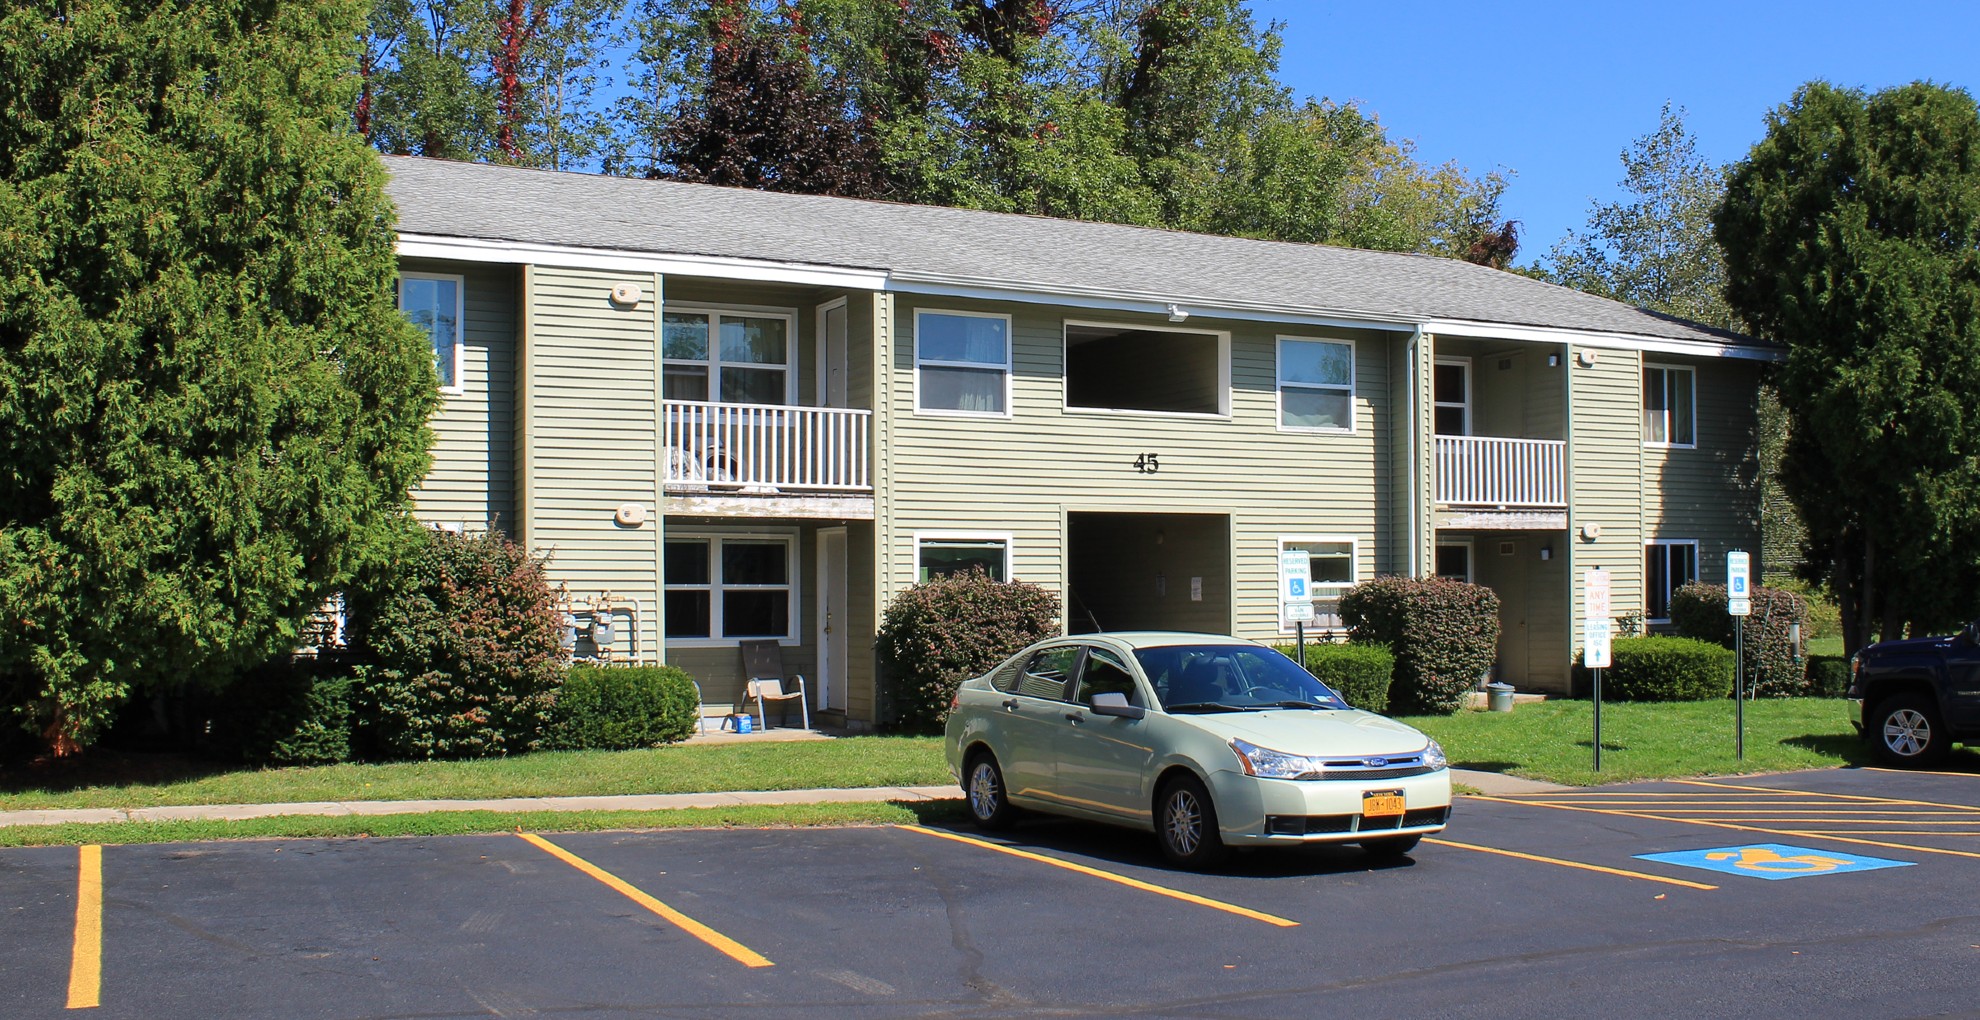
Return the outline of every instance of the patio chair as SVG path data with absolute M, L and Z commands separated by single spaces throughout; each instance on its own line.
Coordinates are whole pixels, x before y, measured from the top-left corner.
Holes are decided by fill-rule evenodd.
M 800 674 L 787 676 L 784 672 L 780 644 L 774 640 L 749 640 L 740 643 L 744 664 L 744 673 L 747 680 L 741 708 L 746 713 L 751 702 L 755 703 L 760 728 L 768 730 L 765 708 L 767 702 L 797 700 L 803 728 L 809 731 L 808 698 L 804 677 Z M 796 689 L 788 692 L 785 686 L 786 679 L 793 681 Z M 785 707 L 781 719 L 788 716 Z

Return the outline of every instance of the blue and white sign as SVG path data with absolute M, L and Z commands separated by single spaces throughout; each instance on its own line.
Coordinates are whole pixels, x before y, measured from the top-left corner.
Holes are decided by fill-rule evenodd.
M 1743 551 L 1731 551 L 1727 557 L 1727 586 L 1729 615 L 1740 616 L 1750 615 L 1751 602 L 1750 567 L 1750 555 Z
M 1606 619 L 1590 619 L 1585 622 L 1584 666 L 1591 669 L 1605 669 L 1612 667 L 1612 622 Z
M 1279 599 L 1281 607 L 1282 630 L 1292 630 L 1291 624 L 1309 622 L 1315 618 L 1312 602 L 1310 554 L 1303 550 L 1282 551 L 1279 560 Z
M 1769 843 L 1687 851 L 1636 855 L 1638 859 L 1768 880 L 1776 880 L 1913 866 L 1913 863 L 1849 853 L 1842 853 Z

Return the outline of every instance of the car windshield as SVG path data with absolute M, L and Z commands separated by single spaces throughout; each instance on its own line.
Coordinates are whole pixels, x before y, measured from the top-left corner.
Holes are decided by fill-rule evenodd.
M 1283 654 L 1267 648 L 1230 645 L 1146 647 L 1134 651 L 1165 712 L 1217 712 L 1280 709 L 1336 710 L 1347 707 L 1337 694 Z

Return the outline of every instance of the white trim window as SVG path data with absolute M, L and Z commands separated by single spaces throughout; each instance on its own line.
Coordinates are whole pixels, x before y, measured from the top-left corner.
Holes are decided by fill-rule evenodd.
M 1004 582 L 1012 579 L 1012 535 L 1007 533 L 967 532 L 915 532 L 917 580 L 921 581 L 964 573 L 974 568 L 982 568 L 992 581 Z
M 1648 623 L 1665 624 L 1670 622 L 1670 607 L 1672 595 L 1685 584 L 1694 582 L 1699 578 L 1698 545 L 1697 540 L 1654 540 L 1645 543 L 1645 618 Z
M 916 410 L 922 412 L 1002 417 L 1010 417 L 1011 353 L 1011 319 L 1010 315 L 944 310 L 916 310 L 914 319 Z
M 768 405 L 795 404 L 795 316 L 787 311 L 670 306 L 662 314 L 663 399 Z
M 670 532 L 664 539 L 663 568 L 663 606 L 666 644 L 681 647 L 733 645 L 743 639 L 771 638 L 795 644 L 799 614 L 796 555 L 797 543 L 795 534 L 686 534 Z
M 1643 397 L 1644 445 L 1649 446 L 1679 448 L 1696 448 L 1695 369 L 1686 366 L 1646 364 L 1643 371 Z
M 1354 536 L 1297 535 L 1279 537 L 1280 554 L 1291 551 L 1305 551 L 1309 558 L 1310 587 L 1315 617 L 1308 628 L 1323 631 L 1337 631 L 1345 628 L 1339 614 L 1339 598 L 1344 591 L 1358 582 L 1358 541 Z M 1291 621 L 1281 619 L 1282 633 L 1291 633 L 1295 629 Z
M 1331 341 L 1281 336 L 1277 340 L 1277 362 L 1280 426 L 1282 430 L 1326 432 L 1350 432 L 1354 431 L 1355 375 L 1355 344 L 1350 341 Z
M 1465 357 L 1439 357 L 1434 360 L 1432 377 L 1433 415 L 1433 431 L 1435 435 L 1466 436 L 1471 434 L 1471 399 L 1472 359 Z
M 1434 544 L 1434 574 L 1440 578 L 1471 583 L 1474 567 L 1474 546 L 1472 540 L 1458 541 L 1439 541 Z
M 464 277 L 460 275 L 413 272 L 402 272 L 398 282 L 398 305 L 402 313 L 429 337 L 442 392 L 452 394 L 464 393 Z

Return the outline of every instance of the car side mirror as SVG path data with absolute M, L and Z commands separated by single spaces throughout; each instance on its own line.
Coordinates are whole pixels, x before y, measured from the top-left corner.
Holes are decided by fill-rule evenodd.
M 1145 709 L 1130 704 L 1126 695 L 1115 692 L 1104 692 L 1093 695 L 1089 704 L 1090 709 L 1095 715 L 1116 717 L 1130 719 L 1141 719 L 1147 714 Z

